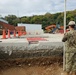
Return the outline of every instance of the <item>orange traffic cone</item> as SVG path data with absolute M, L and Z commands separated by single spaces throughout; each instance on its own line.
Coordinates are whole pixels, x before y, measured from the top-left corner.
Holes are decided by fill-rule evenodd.
M 20 37 L 22 35 L 22 31 L 20 29 Z
M 8 38 L 10 38 L 10 30 L 8 28 Z
M 20 31 L 18 31 L 18 38 L 20 35 Z
M 16 37 L 16 31 L 14 29 L 14 37 Z
M 4 28 L 3 30 L 3 35 L 2 39 L 6 39 L 6 32 Z
M 21 30 L 20 32 L 20 37 L 21 35 Z

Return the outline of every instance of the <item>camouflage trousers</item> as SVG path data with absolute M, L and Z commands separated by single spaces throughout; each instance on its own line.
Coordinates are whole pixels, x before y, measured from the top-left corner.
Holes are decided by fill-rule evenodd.
M 65 71 L 69 72 L 71 71 L 75 72 L 73 71 L 76 71 L 76 53 L 65 53 Z

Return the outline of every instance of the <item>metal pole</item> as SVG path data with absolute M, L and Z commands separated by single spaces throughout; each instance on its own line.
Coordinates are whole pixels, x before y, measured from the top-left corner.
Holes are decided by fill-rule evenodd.
M 66 0 L 64 0 L 64 34 L 66 31 Z
M 64 0 L 64 33 L 66 33 L 66 0 Z M 64 43 L 63 55 L 63 69 L 64 71 L 66 66 L 65 65 L 65 45 Z

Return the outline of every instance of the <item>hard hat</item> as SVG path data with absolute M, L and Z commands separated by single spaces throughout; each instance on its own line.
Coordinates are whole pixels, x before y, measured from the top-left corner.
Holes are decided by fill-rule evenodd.
M 75 21 L 70 21 L 68 24 L 68 26 L 75 25 Z

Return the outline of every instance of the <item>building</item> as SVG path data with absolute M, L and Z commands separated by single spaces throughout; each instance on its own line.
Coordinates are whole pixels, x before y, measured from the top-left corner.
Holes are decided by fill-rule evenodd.
M 18 23 L 18 26 L 25 26 L 25 31 L 26 29 L 27 34 L 43 34 L 42 25 L 40 24 L 28 24 Z
M 1 35 L 4 28 L 7 32 L 8 28 L 11 32 L 14 30 L 15 30 L 15 26 L 8 24 L 8 22 L 6 20 L 0 19 L 0 33 Z
M 26 27 L 24 26 L 17 26 L 15 27 L 16 31 L 26 31 Z
M 28 24 L 18 23 L 18 26 L 25 26 L 26 27 L 26 31 L 30 31 L 41 30 L 42 29 L 42 25 L 40 24 Z

